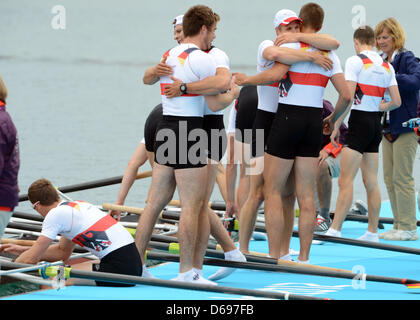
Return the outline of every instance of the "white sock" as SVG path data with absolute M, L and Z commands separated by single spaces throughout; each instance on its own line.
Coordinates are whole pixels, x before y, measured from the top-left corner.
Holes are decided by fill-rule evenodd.
M 234 249 L 234 250 L 227 252 L 224 253 L 225 259 L 225 260 L 234 261 L 246 261 L 246 259 L 242 253 L 241 253 L 239 249 Z
M 145 263 L 144 265 L 143 263 L 142 268 L 142 277 L 147 278 L 155 278 L 148 270 Z
M 378 241 L 378 235 L 377 233 L 373 233 L 368 231 L 367 230 L 365 234 L 358 238 L 359 240 L 374 241 Z
M 297 262 L 300 263 L 305 264 L 309 264 L 309 260 L 301 261 L 298 259 L 297 258 Z
M 325 234 L 326 235 L 330 236 L 341 237 L 341 231 L 336 231 L 338 230 L 333 229 L 330 227 Z
M 290 254 L 287 254 L 282 256 L 279 258 L 282 260 L 288 261 L 292 261 Z
M 198 274 L 198 275 L 203 276 L 203 270 L 201 269 L 193 268 L 192 270 Z

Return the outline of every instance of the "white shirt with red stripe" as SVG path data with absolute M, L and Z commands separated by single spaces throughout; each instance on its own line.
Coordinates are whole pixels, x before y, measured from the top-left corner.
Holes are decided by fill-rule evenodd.
M 62 201 L 57 207 L 50 210 L 44 220 L 41 233 L 44 236 L 55 241 L 57 235 L 60 235 L 85 248 L 100 259 L 109 253 L 119 248 L 134 242 L 133 238 L 130 234 L 124 227 L 108 214 L 103 212 L 94 206 L 86 202 L 78 201 Z
M 214 60 L 216 67 L 216 72 L 218 68 L 224 68 L 228 70 L 230 70 L 230 64 L 229 59 L 226 53 L 220 49 L 215 47 L 212 47 L 208 53 Z M 205 108 L 204 115 L 222 115 L 224 114 L 224 110 L 219 110 L 221 111 L 213 112 L 208 106 L 206 102 L 205 104 Z
M 324 92 L 330 78 L 335 75 L 343 72 L 339 58 L 334 51 L 321 51 L 333 61 L 333 68 L 327 71 L 315 63 L 309 62 L 300 62 L 292 65 L 288 72 L 291 80 L 294 83 L 285 97 L 279 97 L 279 103 L 307 107 L 323 108 L 323 100 Z M 284 44 L 280 47 L 286 47 L 298 50 L 306 51 L 310 52 L 319 50 L 303 42 L 299 43 L 290 43 Z
M 194 44 L 187 43 L 178 45 L 164 54 L 168 57 L 165 63 L 172 67 L 173 71 L 172 76 L 186 83 L 202 80 L 210 76 L 215 75 L 216 69 L 215 63 L 211 56 L 201 50 Z M 203 117 L 205 102 L 203 95 L 188 94 L 173 98 L 167 98 L 163 93 L 164 86 L 173 82 L 169 75 L 160 77 L 162 99 L 163 115 L 189 117 Z M 185 50 L 196 48 L 197 50 L 192 51 L 188 54 Z
M 382 100 L 388 87 L 397 85 L 394 69 L 391 64 L 385 63 L 379 54 L 373 51 L 365 50 L 360 53 L 364 55 L 369 59 L 365 61 L 360 56 L 353 56 L 347 59 L 345 67 L 345 77 L 347 81 L 352 81 L 357 83 L 363 93 L 363 96 L 361 100 L 354 99 L 352 109 L 357 110 L 371 112 L 379 112 L 379 107 Z
M 273 113 L 277 113 L 279 95 L 278 90 L 278 81 L 277 83 L 266 85 L 261 85 L 257 86 L 258 102 L 258 109 Z M 273 67 L 275 63 L 274 61 L 265 59 L 263 55 L 264 50 L 275 45 L 272 40 L 264 40 L 259 46 L 257 56 L 257 72 L 260 73 Z

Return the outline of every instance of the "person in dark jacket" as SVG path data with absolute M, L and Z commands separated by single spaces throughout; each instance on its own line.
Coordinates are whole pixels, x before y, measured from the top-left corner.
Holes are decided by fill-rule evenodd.
M 2 237 L 5 229 L 13 213 L 14 208 L 18 203 L 18 194 L 19 190 L 18 185 L 18 173 L 20 164 L 19 153 L 19 148 L 16 128 L 9 114 L 6 110 L 7 89 L 1 77 L 0 78 L 0 238 Z
M 404 48 L 405 40 L 405 32 L 397 20 L 393 18 L 388 18 L 377 25 L 375 31 L 377 49 L 383 52 L 382 56 L 385 61 L 392 63 L 396 73 L 396 78 L 402 101 L 400 108 L 384 114 L 384 136 L 382 141 L 384 181 L 386 185 L 391 204 L 394 220 L 393 229 L 383 233 L 378 237 L 389 240 L 418 240 L 416 220 L 415 185 L 413 173 L 414 163 L 418 143 L 416 135 L 411 128 L 402 127 L 402 123 L 412 118 L 416 118 L 419 99 L 420 81 L 420 65 L 414 54 Z

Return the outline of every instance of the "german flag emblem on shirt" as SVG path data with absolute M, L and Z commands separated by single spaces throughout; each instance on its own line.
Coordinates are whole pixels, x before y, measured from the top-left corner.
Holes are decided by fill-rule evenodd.
M 178 57 L 178 59 L 181 65 L 184 66 L 185 61 L 189 55 L 192 51 L 197 50 L 197 48 L 189 48 L 187 49 L 181 53 Z

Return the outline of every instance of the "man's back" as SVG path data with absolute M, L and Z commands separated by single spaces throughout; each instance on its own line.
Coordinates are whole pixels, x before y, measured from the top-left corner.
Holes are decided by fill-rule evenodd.
M 292 65 L 287 75 L 287 78 L 282 80 L 280 85 L 288 80 L 289 84 L 284 92 L 280 92 L 279 103 L 310 107 L 322 108 L 324 92 L 330 78 L 339 73 L 343 73 L 339 59 L 334 51 L 323 51 L 333 62 L 333 68 L 330 70 L 325 70 L 320 66 L 312 62 L 300 62 Z M 304 51 L 316 51 L 317 49 L 305 43 L 288 43 L 281 46 Z

